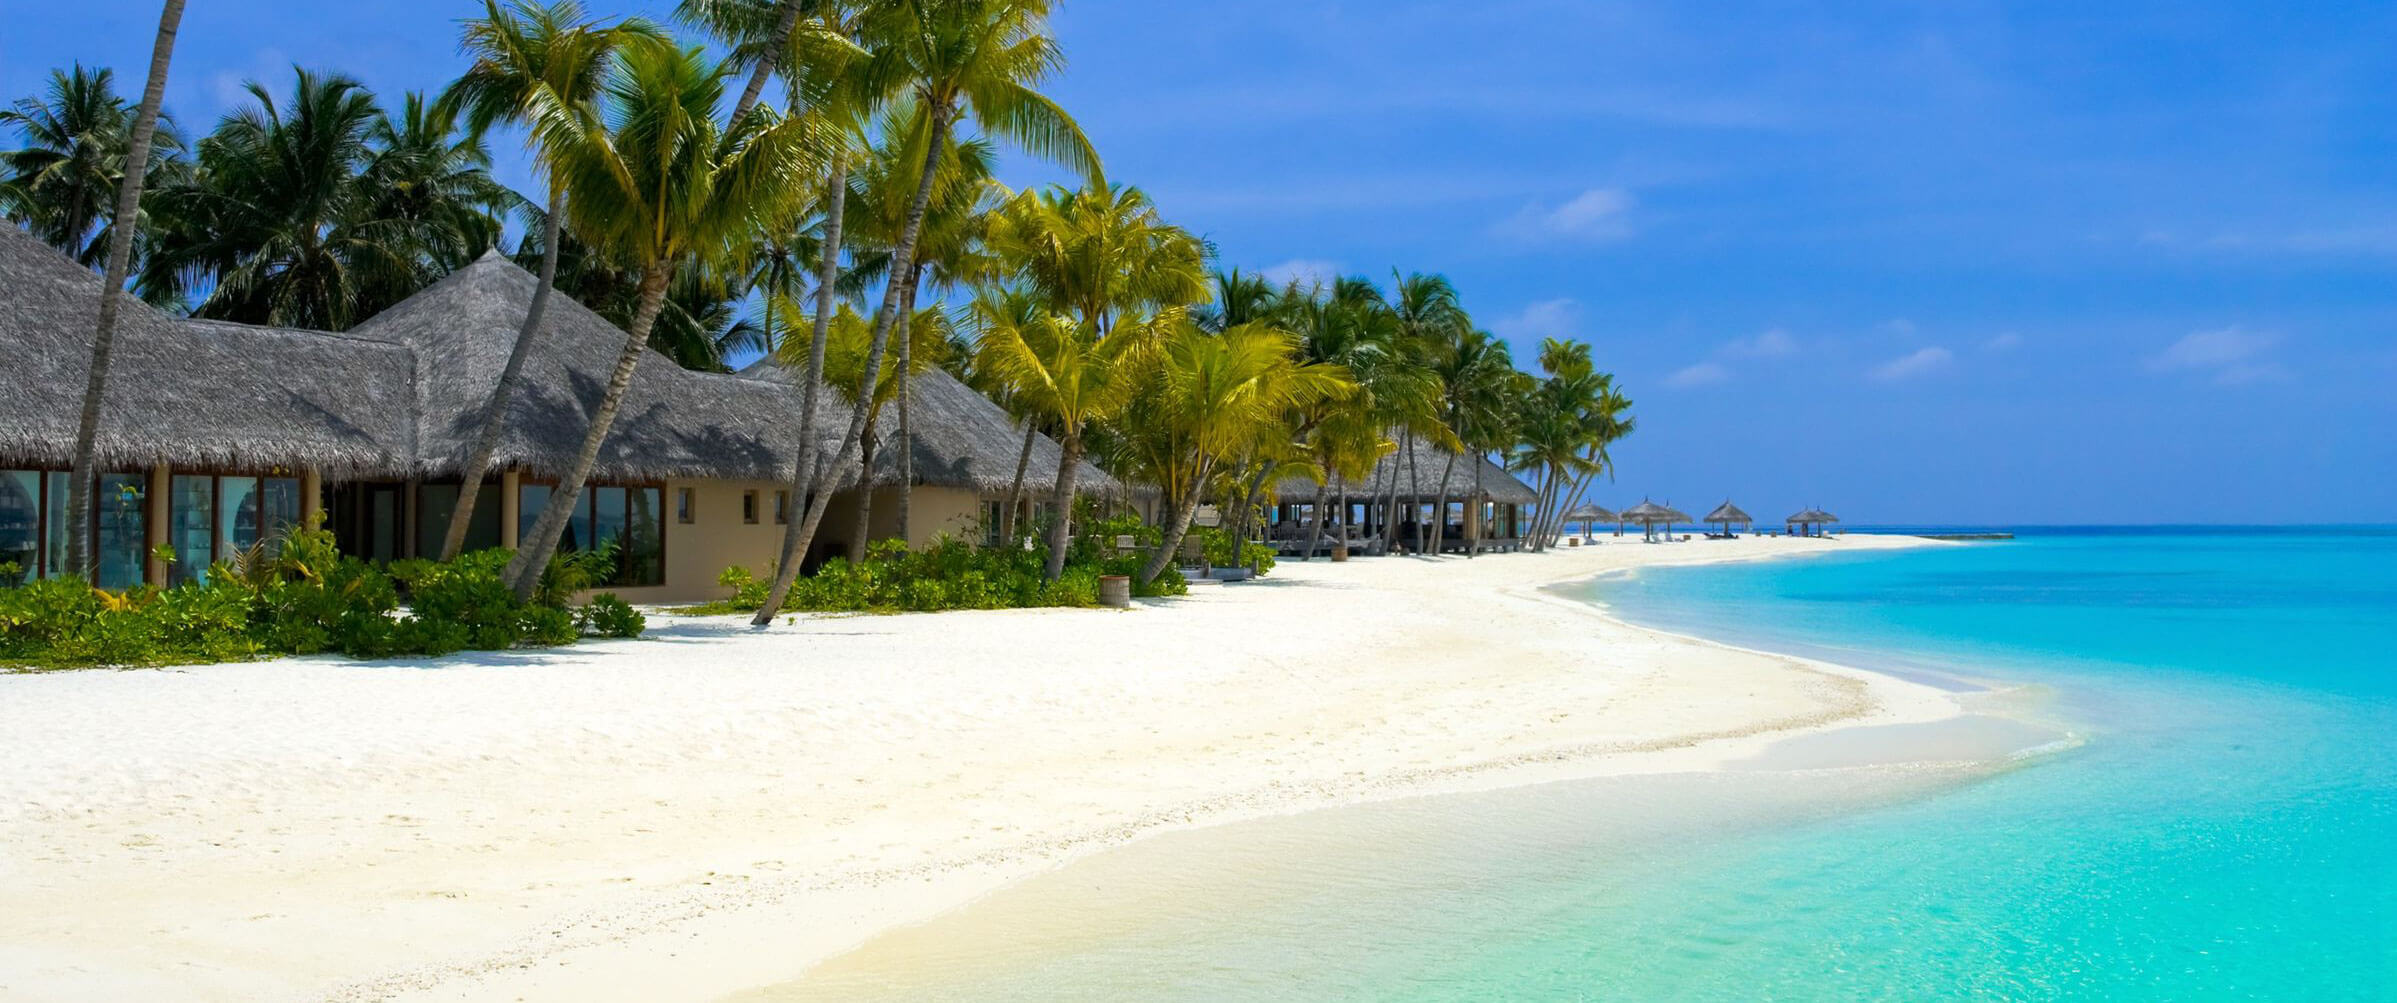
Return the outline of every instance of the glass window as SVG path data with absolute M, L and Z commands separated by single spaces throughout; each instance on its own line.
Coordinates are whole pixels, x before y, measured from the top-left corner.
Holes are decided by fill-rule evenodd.
M 0 577 L 0 587 L 9 587 L 38 576 L 40 566 L 41 474 L 33 471 L 0 471 L 0 563 L 17 565 L 16 573 Z
M 98 476 L 95 559 L 97 567 L 97 585 L 109 589 L 126 589 L 143 583 L 148 549 L 146 539 L 148 475 L 144 474 L 104 474 Z
M 436 558 L 440 554 L 461 489 L 457 484 L 424 484 L 419 487 L 417 539 L 419 557 Z M 474 512 L 468 522 L 462 553 L 499 547 L 499 491 L 494 482 L 486 481 L 484 489 L 477 493 Z M 528 521 L 520 530 L 520 536 L 529 525 Z M 529 513 L 537 518 L 538 512 Z
M 591 501 L 590 509 L 597 515 L 590 523 L 591 529 L 588 537 L 594 550 L 610 541 L 617 541 L 620 552 L 624 545 L 623 541 L 627 510 L 627 490 L 621 487 L 595 486 L 586 489 Z
M 628 489 L 625 528 L 621 551 L 620 567 L 622 571 L 615 584 L 622 586 L 660 585 L 664 583 L 664 532 L 661 488 L 649 487 Z
M 680 524 L 693 524 L 695 520 L 693 489 L 687 487 L 676 489 L 676 521 Z
M 789 495 L 787 491 L 776 491 L 774 498 L 774 522 L 778 525 L 788 524 Z
M 742 514 L 743 522 L 747 524 L 754 524 L 758 522 L 758 496 L 756 491 L 744 491 L 742 502 Z
M 263 500 L 260 478 L 252 477 L 218 477 L 218 534 L 219 560 L 229 560 L 257 545 L 263 537 L 261 520 Z
M 995 547 L 1001 543 L 1000 534 L 1003 518 L 1005 503 L 999 500 L 984 500 L 982 504 L 982 535 L 984 547 Z
M 300 523 L 302 510 L 301 483 L 297 478 L 266 478 L 263 482 L 259 505 L 263 538 L 268 541 L 271 549 L 279 550 L 281 542 L 289 530 Z
M 204 581 L 208 567 L 214 561 L 215 505 L 215 477 L 176 474 L 171 480 L 166 541 L 175 553 L 175 560 L 166 566 L 169 586 Z
M 43 569 L 43 577 L 56 577 L 64 574 L 69 526 L 66 514 L 70 475 L 65 472 L 52 472 L 47 475 L 47 490 L 46 511 L 43 534 L 45 555 Z

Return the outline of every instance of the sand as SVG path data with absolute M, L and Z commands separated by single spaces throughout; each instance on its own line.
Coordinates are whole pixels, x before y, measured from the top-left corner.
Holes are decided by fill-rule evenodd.
M 1942 721 L 1960 713 L 1955 695 L 1908 680 L 1634 628 L 1542 586 L 1643 566 L 1917 545 L 1923 541 L 1854 535 L 1834 540 L 1759 538 L 1649 546 L 1630 541 L 1531 555 L 1286 563 L 1270 578 L 1131 609 L 794 618 L 755 633 L 739 618 L 654 618 L 646 639 L 408 663 L 307 659 L 185 669 L 0 675 L 0 999 L 703 1000 L 787 979 L 878 931 L 938 914 L 1013 880 L 1151 832 L 1381 798 L 1603 775 L 1725 769 L 1794 734 Z

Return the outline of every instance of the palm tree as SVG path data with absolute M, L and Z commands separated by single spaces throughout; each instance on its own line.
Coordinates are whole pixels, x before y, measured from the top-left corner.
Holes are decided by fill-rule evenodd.
M 1387 305 L 1396 318 L 1398 350 L 1402 357 L 1417 364 L 1431 354 L 1431 346 L 1451 344 L 1459 331 L 1471 327 L 1452 284 L 1444 276 L 1416 273 L 1397 278 Z M 1408 494 L 1419 502 L 1421 495 L 1413 441 L 1437 422 L 1417 413 L 1401 421 L 1402 440 L 1408 463 Z M 1417 523 L 1416 551 L 1424 550 L 1426 527 Z M 1392 509 L 1396 508 L 1396 476 L 1391 477 Z M 1392 519 L 1388 534 L 1393 542 L 1399 520 Z M 1444 528 L 1445 508 L 1434 519 Z
M 1188 306 L 1206 296 L 1205 247 L 1194 235 L 1165 222 L 1145 194 L 1135 187 L 1056 189 L 1018 195 L 993 219 L 988 239 L 1006 271 L 1037 293 L 1048 311 L 1074 318 L 1076 328 L 1094 342 L 1144 338 L 1176 328 Z M 1071 534 L 1071 508 L 1084 431 L 1082 419 L 1051 406 L 1043 409 L 1059 423 L 1063 439 L 1076 444 L 1061 461 L 1057 477 L 1056 520 L 1049 529 L 1048 577 L 1061 575 L 1066 543 Z M 1022 379 L 1041 377 L 1019 357 L 993 369 L 1037 400 L 1052 400 L 1056 389 L 1022 384 Z M 1126 357 L 1136 346 L 1116 346 L 1102 353 L 1111 358 Z M 1057 343 L 1070 348 L 1072 338 Z
M 98 423 L 112 351 L 119 300 L 129 277 L 136 226 L 114 225 L 98 308 L 98 317 L 70 475 L 67 568 L 71 575 L 87 576 L 91 571 L 87 557 L 94 513 L 90 498 Z M 144 93 L 128 139 L 112 220 L 122 222 L 136 218 L 174 46 L 185 0 L 164 0 Z
M 1502 405 L 1492 399 L 1492 387 L 1513 370 L 1503 343 L 1484 331 L 1462 328 L 1443 341 L 1427 344 L 1429 368 L 1439 390 L 1438 417 L 1451 448 L 1441 478 L 1431 553 L 1444 552 L 1448 482 L 1457 458 L 1478 441 L 1473 433 L 1491 419 L 1482 410 Z M 1478 480 L 1480 460 L 1473 460 L 1477 483 L 1476 495 L 1465 503 L 1471 507 L 1479 504 Z M 1477 541 L 1479 534 L 1472 526 L 1478 519 L 1466 519 L 1466 528 Z M 1469 553 L 1477 545 L 1468 543 Z
M 529 597 L 545 569 L 615 419 L 676 267 L 689 259 L 721 267 L 738 261 L 755 232 L 787 221 L 826 144 L 806 119 L 755 113 L 726 127 L 713 117 L 724 92 L 724 71 L 696 49 L 644 37 L 622 44 L 606 80 L 599 117 L 562 106 L 544 107 L 538 121 L 555 178 L 575 194 L 570 206 L 576 233 L 605 255 L 642 269 L 642 301 L 586 435 L 508 571 L 518 596 Z
M 1206 486 L 1219 466 L 1249 452 L 1260 438 L 1273 432 L 1288 411 L 1318 399 L 1348 396 L 1357 390 L 1338 366 L 1301 363 L 1294 335 L 1266 322 L 1247 322 L 1213 334 L 1185 321 L 1167 332 L 1149 352 L 1153 357 L 1131 422 L 1137 435 L 1154 442 L 1156 481 L 1174 503 L 1161 546 L 1139 572 L 1138 581 L 1144 585 L 1172 564 Z
M 858 93 L 885 94 L 904 90 L 925 113 L 925 138 L 917 188 L 892 256 L 910 262 L 953 127 L 969 116 L 985 135 L 1011 142 L 1030 153 L 1101 182 L 1100 159 L 1078 126 L 1055 102 L 1032 88 L 1062 65 L 1062 56 L 1045 26 L 1051 0 L 892 0 L 861 12 L 857 30 L 871 52 L 858 67 Z M 824 506 L 811 501 L 808 516 L 786 535 L 775 583 L 752 623 L 764 627 L 779 609 L 798 571 L 798 561 L 820 520 Z M 903 283 L 887 282 L 870 340 L 876 362 L 900 313 Z M 854 413 L 830 470 L 844 469 L 859 452 L 864 419 Z
M 53 70 L 45 97 L 27 97 L 0 111 L 0 124 L 17 128 L 25 147 L 0 153 L 0 216 L 25 225 L 33 235 L 89 267 L 104 265 L 113 196 L 122 178 L 124 157 L 134 113 L 114 92 L 112 70 L 90 70 L 78 64 L 66 71 Z M 152 143 L 148 173 L 156 176 L 183 147 L 167 116 L 162 115 Z
M 1137 356 L 1148 339 L 1137 335 L 1103 337 L 1091 324 L 1065 315 L 1049 313 L 1036 316 L 1029 324 L 995 324 L 984 328 L 978 363 L 1012 386 L 1028 406 L 1043 414 L 1057 432 L 1063 453 L 1051 496 L 1053 522 L 1048 528 L 1046 579 L 1053 582 L 1062 576 L 1079 467 L 1087 451 L 1085 432 L 1093 423 L 1113 417 L 1128 404 L 1137 385 Z
M 1449 389 L 1451 429 L 1473 458 L 1474 486 L 1472 503 L 1480 513 L 1483 494 L 1482 474 L 1487 455 L 1513 442 L 1515 411 L 1523 392 L 1523 375 L 1514 368 L 1509 344 L 1485 331 L 1475 330 L 1459 341 L 1455 351 L 1457 379 L 1443 381 Z M 1476 557 L 1485 530 L 1476 525 L 1467 543 L 1467 558 Z
M 613 51 L 631 37 L 655 38 L 656 28 L 635 19 L 604 28 L 590 23 L 575 0 L 540 5 L 520 1 L 503 10 L 496 0 L 485 0 L 485 17 L 466 21 L 461 46 L 475 61 L 449 92 L 466 111 L 477 132 L 499 121 L 527 123 L 563 115 L 588 114 Z M 548 201 L 540 216 L 540 258 L 534 295 L 500 378 L 484 408 L 479 432 L 461 468 L 461 489 L 443 538 L 441 559 L 453 559 L 462 548 L 480 490 L 503 432 L 507 407 L 520 388 L 522 369 L 534 346 L 556 281 L 567 193 L 538 131 L 531 136 L 533 151 L 548 173 Z

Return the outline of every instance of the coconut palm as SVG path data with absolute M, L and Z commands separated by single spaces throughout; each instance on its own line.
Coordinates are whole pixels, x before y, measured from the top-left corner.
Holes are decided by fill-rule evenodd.
M 1136 188 L 1117 186 L 1019 194 L 992 218 L 987 239 L 1008 274 L 1037 293 L 1048 311 L 1074 318 L 1076 329 L 1094 342 L 1137 339 L 1177 328 L 1187 307 L 1206 296 L 1205 246 L 1188 232 L 1165 222 L 1145 194 Z M 1056 521 L 1049 529 L 1049 578 L 1062 573 L 1065 545 L 1071 534 L 1071 507 L 1084 432 L 1081 419 L 1049 406 L 1042 409 L 1060 423 L 1062 435 L 1077 444 L 1073 455 L 1062 458 L 1057 478 Z M 1038 401 L 1054 396 L 1054 389 L 1023 386 L 1021 379 L 1040 375 L 1018 359 L 993 370 Z M 1110 358 L 1127 357 L 1136 346 L 1109 347 L 1103 354 Z
M 908 363 L 887 352 L 873 381 L 870 399 L 856 392 L 868 384 L 864 376 L 870 341 L 870 323 L 845 304 L 840 310 L 827 336 L 824 378 L 852 406 L 867 410 L 867 433 L 859 462 L 859 483 L 866 486 L 878 457 L 874 431 L 888 407 L 899 398 L 906 381 L 901 374 Z M 936 305 L 919 311 L 906 326 L 908 336 L 917 342 L 909 356 L 920 371 L 935 367 L 945 358 L 952 328 L 946 311 Z M 851 560 L 863 560 L 868 546 L 872 490 L 859 490 L 849 549 Z M 804 347 L 788 342 L 777 361 L 795 370 Z
M 1258 440 L 1276 430 L 1286 412 L 1318 400 L 1351 396 L 1357 389 L 1338 366 L 1301 363 L 1295 335 L 1269 323 L 1251 321 L 1212 334 L 1185 320 L 1164 333 L 1147 352 L 1146 373 L 1127 422 L 1148 446 L 1154 478 L 1172 502 L 1162 544 L 1138 573 L 1138 582 L 1146 584 L 1171 564 L 1194 515 L 1203 490 L 1218 468 L 1252 450 Z
M 496 0 L 485 0 L 485 17 L 466 21 L 461 46 L 475 61 L 449 92 L 478 131 L 500 121 L 527 123 L 558 115 L 588 114 L 613 51 L 631 37 L 657 37 L 656 28 L 636 19 L 605 27 L 591 23 L 574 0 L 545 4 L 520 2 L 503 9 Z M 476 438 L 461 466 L 461 491 L 444 534 L 441 557 L 450 560 L 462 548 L 482 483 L 498 447 L 509 403 L 520 390 L 522 369 L 535 344 L 557 276 L 567 192 L 548 157 L 543 136 L 537 130 L 529 135 L 533 154 L 549 174 L 547 204 L 540 213 L 538 281 L 524 321 L 482 415 Z
M 1444 552 L 1448 485 L 1457 458 L 1476 443 L 1475 429 L 1489 420 L 1484 409 L 1503 407 L 1503 402 L 1492 398 L 1513 369 L 1503 343 L 1485 331 L 1462 328 L 1443 341 L 1427 344 L 1428 369 L 1438 388 L 1438 418 L 1451 447 L 1439 483 L 1437 510 L 1430 553 L 1437 554 Z M 1479 505 L 1478 482 L 1475 496 L 1466 502 L 1467 506 Z M 1473 461 L 1477 479 L 1480 465 L 1478 458 Z M 1465 520 L 1469 532 L 1475 519 Z
M 104 265 L 113 200 L 120 181 L 134 113 L 114 91 L 112 70 L 90 70 L 78 64 L 65 71 L 53 70 L 44 96 L 23 98 L 0 111 L 0 125 L 16 128 L 24 147 L 0 153 L 0 216 L 24 225 L 33 235 L 89 267 Z M 167 116 L 162 115 L 153 138 L 148 173 L 154 180 L 184 146 Z
M 66 560 L 69 574 L 86 577 L 91 571 L 87 557 L 94 512 L 90 497 L 98 423 L 112 351 L 119 302 L 130 271 L 136 226 L 113 226 L 101 294 L 93 348 L 81 410 L 71 470 L 68 501 L 69 539 Z M 133 220 L 140 206 L 152 142 L 161 111 L 164 89 L 185 0 L 165 0 L 154 42 L 144 94 L 130 131 L 111 220 Z
M 1027 407 L 1042 415 L 1058 435 L 1063 454 L 1051 494 L 1053 521 L 1048 528 L 1046 578 L 1052 582 L 1061 576 L 1070 534 L 1070 516 L 1079 468 L 1087 452 L 1086 431 L 1096 422 L 1111 418 L 1129 403 L 1136 388 L 1139 358 L 1151 337 L 1145 329 L 1103 338 L 1095 326 L 1069 315 L 1042 312 L 1023 324 L 991 323 L 983 329 L 978 363 L 1011 386 Z M 1176 316 L 1149 321 L 1160 328 L 1176 322 Z
M 954 126 L 969 118 L 983 133 L 1086 176 L 1095 184 L 1104 179 L 1096 152 L 1069 114 L 1033 87 L 1060 67 L 1063 59 L 1046 26 L 1050 0 L 893 0 L 861 11 L 856 30 L 870 54 L 857 65 L 857 92 L 871 95 L 903 91 L 923 110 L 924 138 L 916 192 L 894 249 L 894 260 L 910 262 Z M 764 627 L 780 607 L 797 572 L 797 560 L 820 521 L 823 505 L 811 504 L 807 517 L 786 538 L 774 585 L 753 623 Z M 901 311 L 903 282 L 886 282 L 870 342 L 877 360 Z M 844 469 L 860 451 L 863 415 L 854 413 L 830 470 Z
M 1433 353 L 1433 347 L 1452 343 L 1460 331 L 1471 327 L 1453 284 L 1443 276 L 1414 273 L 1401 277 L 1394 275 L 1395 282 L 1387 303 L 1396 324 L 1398 350 L 1402 358 L 1418 365 Z M 1438 439 L 1441 434 L 1430 430 L 1438 421 L 1424 412 L 1404 417 L 1398 424 L 1407 461 L 1408 494 L 1419 501 L 1422 497 L 1413 442 L 1427 433 Z M 1415 547 L 1419 552 L 1425 548 L 1428 528 L 1418 521 Z M 1397 494 L 1397 477 L 1391 477 L 1390 496 L 1393 509 Z M 1386 537 L 1393 543 L 1399 519 L 1392 519 Z M 1445 527 L 1444 507 L 1433 521 Z
M 687 260 L 718 267 L 736 265 L 756 231 L 787 221 L 827 145 L 807 120 L 757 112 L 727 126 L 713 118 L 724 92 L 724 71 L 699 50 L 643 37 L 620 46 L 603 88 L 599 117 L 562 106 L 546 107 L 536 119 L 556 178 L 575 194 L 569 205 L 576 234 L 610 258 L 642 268 L 641 303 L 585 438 L 508 569 L 518 596 L 529 597 L 542 575 L 616 417 L 650 331 L 664 305 L 674 269 Z

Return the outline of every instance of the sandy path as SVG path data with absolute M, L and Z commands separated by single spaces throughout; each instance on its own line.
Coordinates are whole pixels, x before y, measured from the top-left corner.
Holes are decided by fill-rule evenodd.
M 1270 580 L 1129 611 L 1038 611 L 808 619 L 755 634 L 736 621 L 655 619 L 650 640 L 405 664 L 306 659 L 179 670 L 0 676 L 0 997 L 11 999 L 701 999 L 790 977 L 816 958 L 1084 851 L 1154 830 L 1377 797 L 1606 773 L 1705 768 L 1798 729 L 1936 719 L 1956 712 L 1947 696 L 1902 680 L 1715 646 L 1617 624 L 1534 586 L 1636 565 L 1907 545 L 1905 540 L 1850 537 L 1835 542 L 1766 538 L 1460 559 L 1287 564 Z

